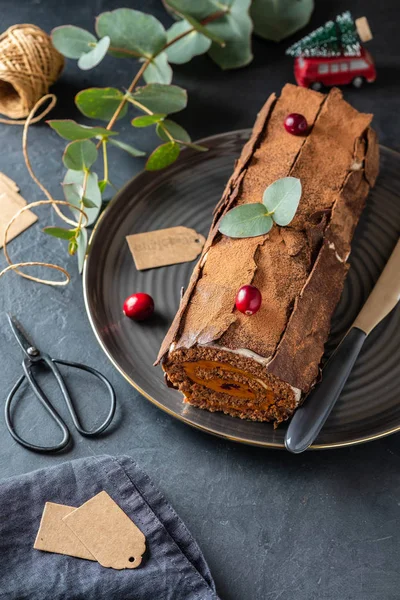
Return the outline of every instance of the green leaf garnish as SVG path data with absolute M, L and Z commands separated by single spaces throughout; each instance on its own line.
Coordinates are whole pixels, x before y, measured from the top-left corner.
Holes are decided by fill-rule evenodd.
M 91 200 L 85 197 L 84 196 L 81 200 L 84 207 L 87 208 L 96 208 L 96 204 Z
M 54 237 L 66 240 L 69 240 L 75 236 L 75 231 L 57 227 L 44 227 L 43 232 Z
M 105 128 L 96 126 L 92 127 L 79 124 L 73 120 L 48 120 L 47 124 L 59 134 L 63 138 L 72 141 L 90 139 L 98 136 L 107 137 L 111 135 L 118 135 L 118 132 L 114 131 L 110 131 Z
M 103 59 L 107 53 L 108 49 L 110 45 L 110 39 L 108 36 L 104 36 L 93 48 L 93 49 L 86 53 L 81 56 L 78 61 L 78 67 L 82 70 L 89 70 L 93 68 L 99 64 Z
M 124 97 L 121 91 L 115 88 L 107 87 L 109 88 L 89 88 L 78 93 L 75 98 L 75 103 L 81 113 L 90 118 L 108 121 L 111 119 Z M 127 111 L 127 106 L 125 105 L 119 114 L 118 119 L 124 117 Z
M 192 0 L 172 0 L 173 4 L 168 0 L 164 0 L 167 7 L 171 6 L 172 10 L 171 12 L 177 12 L 189 14 L 198 20 L 201 20 L 210 15 L 220 10 L 221 4 L 215 0 L 196 0 L 195 2 Z
M 137 117 L 132 120 L 131 123 L 134 127 L 141 128 L 147 127 L 157 123 L 163 120 L 166 116 L 166 114 L 160 113 L 155 113 L 151 115 L 146 115 Z
M 168 57 L 166 52 L 162 52 L 152 59 L 150 63 L 146 69 L 143 75 L 144 80 L 148 83 L 153 83 L 170 84 L 172 80 L 173 76 L 173 72 L 168 62 Z
M 101 180 L 98 182 L 98 186 L 101 194 L 104 192 L 109 182 L 106 180 Z
M 83 185 L 85 177 L 85 172 L 83 171 L 68 170 L 63 181 L 63 188 L 65 199 L 73 205 L 80 208 L 83 196 Z M 95 208 L 86 208 L 85 212 L 88 218 L 87 226 L 94 223 L 98 216 L 101 208 L 102 202 L 101 194 L 98 183 L 98 178 L 97 174 L 90 172 L 88 175 L 86 183 L 86 188 L 84 194 L 84 198 L 90 200 L 95 206 Z M 70 209 L 76 219 L 79 219 L 80 212 L 74 209 Z
M 268 214 L 266 207 L 261 203 L 256 203 L 238 206 L 227 212 L 221 219 L 219 227 L 220 232 L 229 237 L 238 238 L 254 237 L 268 233 L 273 225 L 272 219 Z
M 167 48 L 166 51 L 169 62 L 173 64 L 183 64 L 188 62 L 195 56 L 203 54 L 207 52 L 211 45 L 211 40 L 195 31 L 192 31 Z M 173 24 L 167 32 L 167 39 L 170 41 L 189 30 L 193 27 L 184 19 L 174 24 Z
M 292 220 L 298 207 L 301 196 L 301 183 L 299 179 L 292 177 L 288 177 L 279 179 L 266 188 L 263 197 L 263 203 L 253 203 L 238 206 L 227 212 L 221 219 L 219 226 L 219 231 L 225 235 L 236 238 L 254 237 L 268 233 L 272 227 L 274 221 L 281 226 L 287 226 Z
M 185 129 L 181 126 L 175 122 L 169 119 L 166 119 L 157 125 L 156 130 L 157 135 L 164 141 L 171 141 L 171 137 L 174 139 L 176 141 L 180 141 L 190 143 L 191 139 L 189 135 Z M 171 136 L 170 138 L 167 133 Z
M 168 0 L 168 5 L 176 12 L 188 22 L 191 26 L 193 28 L 207 38 L 223 47 L 225 46 L 224 40 L 216 35 L 210 30 L 204 26 L 193 16 L 188 12 L 179 8 L 178 3 Z
M 250 63 L 253 57 L 251 49 L 251 36 L 253 25 L 249 15 L 249 11 L 251 0 L 219 0 L 218 5 L 219 8 L 226 11 L 226 15 L 219 19 L 207 25 L 207 28 L 217 36 L 225 40 L 225 47 L 221 48 L 218 44 L 213 43 L 209 51 L 210 57 L 223 69 L 230 69 L 242 67 Z
M 89 140 L 76 140 L 78 141 L 71 142 L 66 146 L 63 157 L 63 162 L 67 169 L 70 169 L 78 171 L 89 169 L 97 159 L 98 153 L 95 144 Z
M 96 20 L 96 31 L 99 37 L 110 36 L 112 47 L 133 52 L 142 57 L 150 57 L 160 52 L 166 41 L 166 33 L 162 24 L 152 15 L 128 8 L 120 8 L 115 10 L 103 13 L 98 16 Z M 113 53 L 117 56 L 122 57 L 127 55 L 118 51 Z
M 82 227 L 80 230 L 78 236 L 76 240 L 77 244 L 77 251 L 78 267 L 79 273 L 82 273 L 84 263 L 86 255 L 87 248 L 88 242 L 88 236 L 86 228 Z
M 251 6 L 250 12 L 254 25 L 254 32 L 258 35 L 266 39 L 278 42 L 287 37 L 292 35 L 298 30 L 306 25 L 309 21 L 314 8 L 314 0 L 285 0 L 285 2 L 276 2 L 276 0 L 253 0 Z
M 68 247 L 68 253 L 72 256 L 76 254 L 78 248 L 78 244 L 76 240 L 76 238 L 72 238 L 69 242 Z
M 119 140 L 111 139 L 110 138 L 109 143 L 123 150 L 128 153 L 132 156 L 137 157 L 145 156 L 147 154 L 144 152 L 136 148 L 131 145 L 121 141 Z
M 51 31 L 51 39 L 54 46 L 57 50 L 67 58 L 78 59 L 83 55 L 91 51 L 94 44 L 96 44 L 97 40 L 95 36 L 82 28 L 71 25 L 57 27 Z
M 286 226 L 291 222 L 297 210 L 302 192 L 302 188 L 300 180 L 294 177 L 285 177 L 277 180 L 267 187 L 263 195 L 263 203 L 267 208 L 273 219 L 279 226 Z
M 164 113 L 168 114 L 178 112 L 184 109 L 187 104 L 187 91 L 180 87 L 175 85 L 166 85 L 157 83 L 154 83 L 138 88 L 130 97 L 133 102 L 137 101 L 148 109 L 154 113 Z
M 145 166 L 146 170 L 153 171 L 162 169 L 166 167 L 175 162 L 178 157 L 180 153 L 180 148 L 178 143 L 174 142 L 169 142 L 162 145 L 155 149 L 149 157 Z

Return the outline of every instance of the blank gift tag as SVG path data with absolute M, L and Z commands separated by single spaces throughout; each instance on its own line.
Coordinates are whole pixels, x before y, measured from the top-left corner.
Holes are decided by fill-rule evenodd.
M 182 226 L 175 227 L 131 235 L 126 238 L 134 260 L 137 269 L 141 270 L 192 261 L 201 253 L 205 240 L 204 236 L 198 233 L 193 229 Z
M 102 566 L 117 569 L 135 568 L 139 566 L 146 548 L 145 537 L 139 529 L 106 492 L 102 491 L 80 507 L 74 510 L 63 518 L 64 522 L 79 539 Z
M 46 502 L 42 516 L 39 530 L 33 547 L 38 550 L 62 554 L 94 561 L 96 560 L 85 546 L 66 525 L 62 519 L 67 515 L 74 511 L 75 507 L 66 506 L 50 502 Z
M 16 213 L 28 203 L 18 194 L 18 187 L 13 180 L 12 180 L 0 172 L 0 249 L 3 245 L 4 235 L 7 226 L 9 222 Z M 36 215 L 28 209 L 17 218 L 8 231 L 7 240 L 8 242 L 14 238 L 37 221 Z

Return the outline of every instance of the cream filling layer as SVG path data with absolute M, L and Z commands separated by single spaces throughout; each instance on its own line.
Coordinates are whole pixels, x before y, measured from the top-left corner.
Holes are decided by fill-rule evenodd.
M 199 346 L 204 347 L 208 347 L 217 349 L 221 350 L 249 358 L 265 366 L 271 361 L 272 357 L 263 357 L 255 352 L 245 348 L 241 349 L 231 349 L 211 342 L 206 344 L 199 344 Z M 294 394 L 295 398 L 296 408 L 299 404 L 302 396 L 302 391 L 299 389 L 287 383 L 292 390 Z M 173 352 L 176 346 L 174 342 L 170 346 L 169 353 Z M 265 388 L 268 389 L 264 384 L 264 383 L 260 381 Z

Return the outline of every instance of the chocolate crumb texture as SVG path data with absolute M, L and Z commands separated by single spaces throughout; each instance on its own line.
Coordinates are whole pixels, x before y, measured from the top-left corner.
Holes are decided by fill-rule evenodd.
M 300 395 L 309 391 L 318 377 L 324 346 L 329 333 L 331 318 L 340 297 L 347 272 L 352 237 L 370 188 L 375 182 L 379 167 L 379 149 L 376 133 L 369 127 L 373 115 L 360 113 L 343 100 L 341 92 L 334 88 L 326 95 L 288 84 L 283 89 L 280 97 L 271 96 L 258 116 L 251 138 L 247 143 L 214 213 L 214 223 L 177 314 L 163 343 L 158 357 L 171 383 L 180 389 L 189 403 L 202 408 L 254 420 L 279 422 L 289 418 L 299 403 Z M 265 188 L 280 177 L 295 176 L 301 180 L 303 192 L 297 213 L 288 227 L 275 226 L 268 234 L 254 238 L 234 239 L 218 233 L 218 221 L 233 206 L 261 201 Z M 262 305 L 257 313 L 249 317 L 235 309 L 235 297 L 239 287 L 251 283 L 262 292 Z M 292 136 L 282 126 L 286 116 L 295 112 L 304 115 L 310 125 L 306 136 Z

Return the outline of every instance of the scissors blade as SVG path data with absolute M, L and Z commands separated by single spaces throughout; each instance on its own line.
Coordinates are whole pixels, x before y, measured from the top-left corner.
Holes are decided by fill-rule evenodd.
M 28 336 L 24 330 L 22 326 L 16 318 L 16 317 L 10 314 L 7 314 L 8 319 L 12 330 L 16 339 L 20 346 L 23 352 L 29 356 L 28 352 L 27 352 L 29 348 L 36 348 L 34 344 L 30 340 Z

